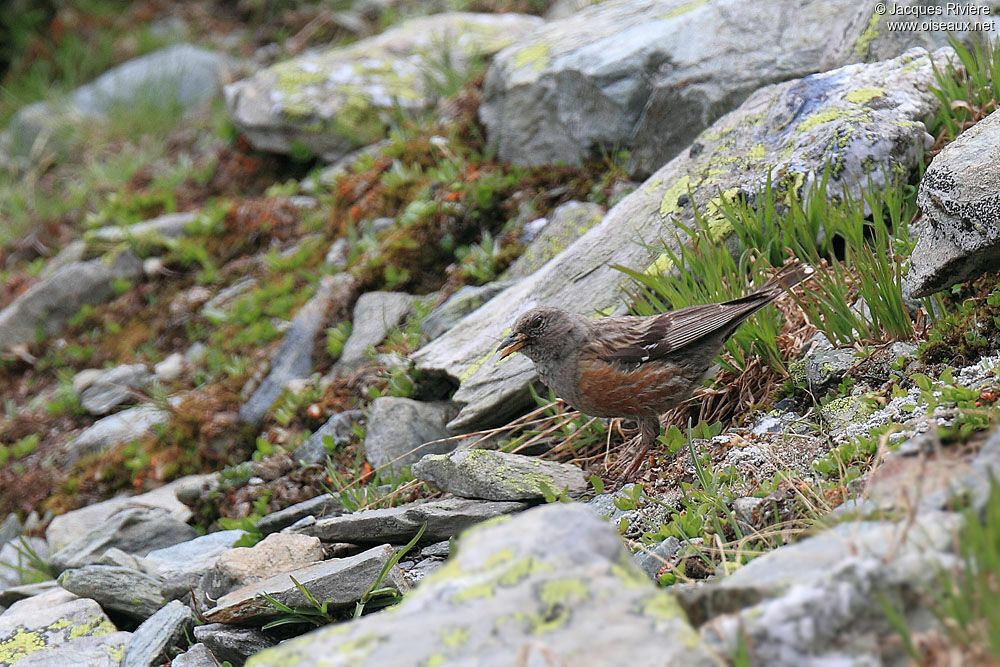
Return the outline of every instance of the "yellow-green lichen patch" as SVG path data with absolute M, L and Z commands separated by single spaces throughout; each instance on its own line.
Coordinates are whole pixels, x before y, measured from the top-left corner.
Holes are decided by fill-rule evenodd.
M 553 570 L 553 566 L 533 556 L 530 556 L 522 560 L 514 563 L 496 580 L 502 586 L 512 586 L 532 575 L 538 573 L 547 572 Z
M 516 70 L 530 65 L 536 71 L 541 71 L 549 64 L 551 49 L 549 45 L 542 40 L 536 43 L 518 50 L 513 57 L 513 63 Z
M 22 628 L 18 628 L 14 635 L 8 639 L 0 640 L 0 664 L 9 665 L 15 663 L 28 655 L 45 648 L 45 643 L 38 631 L 27 631 Z
M 510 547 L 506 547 L 492 554 L 484 563 L 484 568 L 489 569 L 496 567 L 512 559 L 515 555 L 514 550 Z
M 470 600 L 483 599 L 489 599 L 493 597 L 495 586 L 493 582 L 486 581 L 479 584 L 468 586 L 451 597 L 452 603 L 461 604 Z
M 636 567 L 625 553 L 621 552 L 617 561 L 610 566 L 613 574 L 618 577 L 621 582 L 625 587 L 635 589 L 647 589 L 650 585 L 650 580 L 640 571 Z
M 666 20 L 672 19 L 692 11 L 706 4 L 708 0 L 692 0 L 692 1 L 684 3 L 672 9 L 662 16 Z
M 464 382 L 474 375 L 486 361 L 496 354 L 498 348 L 494 348 L 475 361 L 464 371 L 459 376 L 460 383 Z M 512 355 L 504 359 L 498 359 L 496 363 L 499 364 L 507 361 L 514 357 Z M 509 334 L 510 329 L 509 327 L 499 334 L 503 337 Z
M 844 118 L 850 115 L 850 112 L 842 109 L 829 108 L 813 114 L 802 122 L 799 126 L 796 131 L 801 133 L 806 131 L 821 124 Z
M 116 631 L 115 627 L 108 619 L 100 617 L 93 617 L 87 621 L 76 625 L 69 630 L 67 638 L 72 639 L 87 636 L 98 636 L 112 633 Z
M 422 667 L 439 667 L 442 665 L 446 664 L 447 660 L 445 656 L 439 653 L 435 653 L 427 657 L 422 664 Z
M 117 646 L 105 645 L 101 646 L 107 653 L 112 660 L 112 661 L 119 662 L 123 659 L 125 644 L 123 643 Z
M 582 578 L 563 578 L 548 581 L 543 584 L 540 591 L 539 596 L 542 602 L 549 606 L 561 603 L 568 603 L 577 600 L 582 600 L 587 598 L 588 590 L 586 583 Z
M 373 650 L 378 639 L 378 635 L 374 633 L 369 633 L 359 637 L 345 641 L 337 646 L 337 652 L 342 655 L 351 659 L 354 664 L 358 664 L 367 659 Z
M 321 83 L 327 80 L 327 74 L 320 66 L 304 67 L 301 62 L 290 60 L 275 65 L 270 69 L 276 79 L 276 90 L 287 94 L 297 92 L 306 86 Z
M 734 187 L 711 199 L 706 205 L 704 218 L 708 223 L 709 237 L 711 241 L 716 242 L 723 240 L 733 232 L 732 223 L 724 213 L 725 205 L 731 203 L 739 194 L 739 189 Z
M 668 620 L 684 616 L 683 612 L 676 600 L 670 595 L 661 591 L 655 591 L 655 593 L 641 605 L 641 615 L 660 620 Z
M 867 59 L 869 47 L 872 41 L 879 36 L 877 28 L 881 16 L 873 11 L 866 28 L 857 39 L 854 46 L 854 50 L 857 57 L 863 60 Z
M 441 637 L 441 641 L 444 646 L 448 648 L 457 648 L 468 641 L 470 634 L 468 629 L 463 627 L 457 627 L 455 628 L 448 628 L 442 629 L 439 633 Z
M 690 184 L 690 177 L 685 175 L 675 181 L 671 187 L 665 192 L 661 200 L 659 211 L 661 217 L 665 218 L 669 215 L 679 212 L 680 208 L 678 203 L 681 197 L 689 194 Z
M 673 269 L 675 265 L 673 260 L 669 255 L 662 253 L 645 269 L 644 273 L 648 275 L 657 276 L 664 276 L 669 274 Z
M 850 91 L 844 96 L 848 101 L 857 104 L 865 104 L 873 99 L 885 96 L 885 91 L 879 88 L 864 88 Z

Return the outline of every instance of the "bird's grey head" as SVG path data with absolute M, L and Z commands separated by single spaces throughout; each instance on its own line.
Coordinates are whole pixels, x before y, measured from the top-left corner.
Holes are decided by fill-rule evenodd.
M 581 321 L 586 322 L 584 318 L 553 307 L 539 307 L 526 311 L 517 318 L 508 337 L 502 341 L 499 347 L 502 359 L 518 351 L 536 362 L 543 362 L 556 358 L 562 357 L 576 344 L 581 326 Z

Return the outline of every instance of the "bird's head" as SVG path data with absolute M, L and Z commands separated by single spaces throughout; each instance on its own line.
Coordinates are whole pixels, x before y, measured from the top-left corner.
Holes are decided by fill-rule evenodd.
M 519 316 L 513 326 L 510 334 L 501 342 L 499 347 L 501 360 L 516 352 L 520 352 L 534 361 L 542 361 L 555 357 L 562 356 L 565 347 L 572 344 L 579 317 L 554 307 L 538 307 L 527 311 Z

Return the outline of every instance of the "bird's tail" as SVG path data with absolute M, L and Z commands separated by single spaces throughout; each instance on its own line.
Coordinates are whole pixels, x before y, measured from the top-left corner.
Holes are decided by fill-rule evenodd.
M 807 264 L 801 263 L 783 269 L 764 285 L 758 289 L 740 298 L 727 302 L 722 305 L 744 306 L 733 313 L 735 318 L 739 322 L 743 321 L 815 273 L 815 269 Z

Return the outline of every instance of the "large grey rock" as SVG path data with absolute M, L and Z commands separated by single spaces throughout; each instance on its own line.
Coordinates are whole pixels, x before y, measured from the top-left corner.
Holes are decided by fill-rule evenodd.
M 273 359 L 269 373 L 247 402 L 240 409 L 240 419 L 244 422 L 253 425 L 259 424 L 290 380 L 306 378 L 312 373 L 313 365 L 312 354 L 315 338 L 323 324 L 331 303 L 343 298 L 354 290 L 354 279 L 348 274 L 341 273 L 333 276 L 323 276 L 314 295 L 300 308 Z
M 186 646 L 187 635 L 193 628 L 197 620 L 190 608 L 176 600 L 167 604 L 145 620 L 136 630 L 127 644 L 121 663 L 121 667 L 149 667 L 166 664 L 168 656 L 178 653 L 181 647 Z
M 192 540 L 198 533 L 190 526 L 178 520 L 164 509 L 151 507 L 125 507 L 96 526 L 89 532 L 71 541 L 50 556 L 50 564 L 56 572 L 84 566 L 97 561 L 108 548 L 115 547 L 129 553 L 144 556 L 153 550 Z
M 219 623 L 206 623 L 195 628 L 194 633 L 195 638 L 218 660 L 224 660 L 235 666 L 243 665 L 248 657 L 274 645 L 275 641 L 259 630 L 251 628 L 235 627 Z
M 321 464 L 325 462 L 328 451 L 324 442 L 327 436 L 331 437 L 335 446 L 339 447 L 347 444 L 353 434 L 353 426 L 363 418 L 364 412 L 360 410 L 348 410 L 334 415 L 293 452 L 293 458 L 305 464 Z
M 457 407 L 449 402 L 422 402 L 400 397 L 380 397 L 373 401 L 367 427 L 364 448 L 367 460 L 375 468 L 386 467 L 390 473 L 397 474 L 426 454 L 445 453 L 455 449 L 457 442 L 433 442 L 450 436 L 444 425 L 457 414 Z
M 61 589 L 56 590 L 16 602 L 0 615 L 0 647 L 4 647 L 3 660 L 6 664 L 12 664 L 30 655 L 65 644 L 71 640 L 87 637 L 109 635 L 117 630 L 95 601 L 78 597 Z
M 631 565 L 616 532 L 582 505 L 556 503 L 532 510 L 510 520 L 488 524 L 462 535 L 456 554 L 441 570 L 425 579 L 398 607 L 344 625 L 320 629 L 258 654 L 247 663 L 256 667 L 284 665 L 394 665 L 403 654 L 409 664 L 508 666 L 515 655 L 525 664 L 701 666 L 724 664 L 700 640 L 669 593 L 659 590 Z
M 362 294 L 355 305 L 351 335 L 345 343 L 337 366 L 347 371 L 363 362 L 369 349 L 381 343 L 391 331 L 399 325 L 411 310 L 414 298 L 411 294 L 396 292 L 376 292 Z
M 935 80 L 929 59 L 924 53 L 910 52 L 900 58 L 872 65 L 855 65 L 760 89 L 701 135 L 689 150 L 667 164 L 610 211 L 602 221 L 560 255 L 459 322 L 454 328 L 412 355 L 418 372 L 444 373 L 462 382 L 452 399 L 466 405 L 448 429 L 458 432 L 504 423 L 532 402 L 527 388 L 537 379 L 530 361 L 518 355 L 499 364 L 494 349 L 517 314 L 536 305 L 551 304 L 588 314 L 620 309 L 630 282 L 614 265 L 652 273 L 667 272 L 673 268 L 666 254 L 657 255 L 654 248 L 667 244 L 676 251 L 686 235 L 675 225 L 695 226 L 695 207 L 704 215 L 719 240 L 727 235 L 727 221 L 719 211 L 720 197 L 756 199 L 771 174 L 779 195 L 791 189 L 804 196 L 827 167 L 831 171 L 826 196 L 839 197 L 846 191 L 857 197 L 861 185 L 880 185 L 886 174 L 907 173 L 919 163 L 919 146 L 932 142 L 921 121 L 938 105 L 930 89 Z M 951 51 L 943 50 L 935 55 L 935 63 L 945 63 Z
M 461 497 L 500 501 L 532 500 L 539 501 L 544 499 L 547 492 L 557 494 L 565 490 L 570 497 L 577 497 L 586 492 L 588 485 L 582 470 L 573 465 L 541 460 L 535 457 L 490 450 L 465 450 L 446 455 L 427 455 L 413 465 L 413 475 L 419 479 L 432 482 L 443 491 Z
M 161 590 L 165 599 L 178 599 L 187 594 L 189 590 L 196 587 L 204 574 L 214 566 L 219 556 L 232 548 L 235 543 L 245 534 L 243 530 L 225 530 L 198 537 L 192 540 L 149 552 L 145 558 L 145 563 L 163 582 Z
M 9 587 L 0 591 L 0 607 L 6 608 L 19 601 L 46 593 L 56 589 L 62 590 L 54 579 L 41 582 Z
M 10 513 L 6 517 L 0 524 L 0 545 L 3 545 L 19 536 L 22 530 L 22 525 L 18 516 L 14 513 Z
M 268 515 L 260 519 L 255 527 L 264 535 L 279 531 L 306 517 L 311 516 L 318 518 L 341 515 L 344 511 L 344 507 L 339 499 L 328 493 L 324 493 L 316 497 L 296 504 Z
M 741 645 L 751 647 L 752 658 L 760 664 L 776 665 L 836 663 L 840 657 L 840 664 L 882 664 L 878 651 L 877 635 L 896 636 L 888 621 L 883 605 L 887 603 L 906 614 L 914 608 L 912 591 L 933 584 L 942 568 L 954 568 L 958 561 L 949 554 L 962 518 L 952 513 L 929 512 L 901 522 L 847 522 L 804 541 L 775 550 L 754 560 L 717 584 L 683 594 L 694 615 L 712 619 L 701 628 L 702 636 L 724 653 Z M 692 598 L 702 604 L 692 606 Z
M 52 519 L 45 534 L 51 551 L 57 551 L 69 543 L 84 537 L 123 508 L 135 507 L 160 508 L 167 511 L 174 518 L 181 522 L 185 523 L 193 516 L 191 510 L 177 499 L 175 491 L 185 485 L 192 484 L 210 477 L 213 475 L 192 475 L 180 479 L 143 494 L 132 496 L 120 496 L 59 515 Z
M 85 233 L 85 239 L 90 242 L 117 243 L 131 239 L 138 241 L 156 240 L 176 238 L 184 235 L 188 226 L 197 218 L 197 211 L 180 213 L 170 213 L 144 221 L 125 226 L 106 226 Z
M 95 564 L 64 571 L 58 580 L 62 587 L 79 596 L 96 600 L 103 608 L 121 613 L 136 619 L 145 620 L 162 607 L 165 602 L 160 591 L 162 581 L 144 573 L 129 568 L 110 565 L 99 565 Z
M 560 162 L 578 163 L 584 158 L 624 147 L 631 149 L 630 171 L 643 175 L 656 170 L 690 144 L 699 132 L 761 87 L 816 72 L 831 35 L 842 30 L 856 5 L 850 0 L 800 2 L 791 0 L 748 5 L 737 0 L 712 0 L 696 3 L 673 0 L 609 0 L 550 24 L 497 54 L 486 76 L 480 115 L 503 160 L 532 165 Z M 711 39 L 691 41 L 690 35 L 711 35 Z
M 64 461 L 70 464 L 85 456 L 103 451 L 116 445 L 127 443 L 144 437 L 153 426 L 166 423 L 171 419 L 170 412 L 149 404 L 126 409 L 98 420 L 71 439 L 64 446 L 65 456 Z
M 421 503 L 415 503 L 389 508 L 363 510 L 351 514 L 318 520 L 314 523 L 298 527 L 293 527 L 288 530 L 315 536 L 326 542 L 338 542 L 360 544 L 387 543 L 406 544 L 425 523 L 426 529 L 421 538 L 423 545 L 451 538 L 471 526 L 489 519 L 523 510 L 527 505 L 520 502 L 495 502 L 456 498 L 449 498 Z
M 949 45 L 949 37 L 953 37 L 967 46 L 971 46 L 974 40 L 995 39 L 999 33 L 996 21 L 991 20 L 997 13 L 995 6 L 990 14 L 970 14 L 970 9 L 981 11 L 990 9 L 989 5 L 975 2 L 947 2 L 943 0 L 897 0 L 887 6 L 895 11 L 886 11 L 886 5 L 882 5 L 882 12 L 876 12 L 879 0 L 864 0 L 857 3 L 853 14 L 841 33 L 833 35 L 822 61 L 821 69 L 828 69 L 849 62 L 872 62 L 895 57 L 912 47 L 921 47 L 931 51 Z M 915 20 L 918 25 L 910 29 L 890 28 L 889 23 L 903 24 Z M 932 31 L 929 19 L 944 29 Z M 967 24 L 980 23 L 981 27 Z
M 523 251 L 521 255 L 502 276 L 505 279 L 519 279 L 533 273 L 564 250 L 603 218 L 605 212 L 602 206 L 588 202 L 569 201 L 559 206 L 550 215 L 546 223 Z
M 334 612 L 354 605 L 372 586 L 383 568 L 394 554 L 394 549 L 387 544 L 347 558 L 326 560 L 262 580 L 231 592 L 219 599 L 216 607 L 206 612 L 205 616 L 208 621 L 234 624 L 251 622 L 255 624 L 276 618 L 282 613 L 263 598 L 262 594 L 267 593 L 281 603 L 294 608 L 309 605 L 308 601 L 292 578 L 304 587 L 318 600 L 326 602 L 329 610 Z M 408 587 L 398 566 L 394 564 L 379 586 L 391 588 L 404 594 Z
M 289 571 L 324 558 L 324 550 L 318 538 L 296 534 L 274 533 L 252 547 L 239 547 L 228 550 L 217 557 L 212 568 L 206 572 L 200 585 L 201 590 L 209 599 L 218 599 L 221 595 L 280 573 Z
M 162 49 L 131 60 L 108 71 L 93 81 L 76 89 L 63 100 L 53 103 L 40 102 L 23 108 L 12 119 L 0 142 L 14 156 L 36 156 L 41 152 L 36 143 L 50 141 L 63 127 L 103 120 L 115 109 L 128 109 L 138 101 L 159 100 L 166 104 L 178 104 L 182 110 L 189 110 L 220 94 L 222 85 L 235 74 L 238 64 L 226 55 L 205 50 L 189 44 L 179 44 Z
M 27 290 L 0 312 L 0 344 L 4 348 L 34 342 L 37 334 L 50 335 L 58 334 L 83 305 L 94 305 L 110 300 L 116 293 L 112 285 L 115 279 L 135 280 L 142 275 L 142 262 L 130 251 L 125 251 L 109 262 L 102 259 L 71 263 L 62 267 L 49 276 Z
M 493 15 L 460 13 L 449 13 L 410 20 L 381 34 L 346 46 L 309 54 L 276 64 L 250 78 L 225 87 L 225 97 L 233 121 L 258 149 L 287 153 L 298 143 L 331 162 L 362 146 L 383 138 L 387 126 L 384 113 L 397 109 L 405 112 L 425 109 L 437 102 L 432 81 L 439 79 L 434 63 L 447 62 L 455 75 L 466 76 L 477 58 L 496 52 L 542 22 L 538 18 L 512 14 Z
M 143 363 L 120 366 L 101 372 L 91 379 L 89 383 L 80 393 L 81 405 L 92 415 L 105 415 L 121 404 L 132 401 L 141 396 L 136 390 L 142 391 L 151 384 L 153 376 Z
M 922 178 L 918 194 L 918 203 L 923 211 L 925 221 L 912 254 L 910 271 L 905 279 L 910 293 L 916 297 L 922 297 L 1000 268 L 1000 116 L 992 114 L 963 133 L 936 155 Z
M 479 286 L 465 285 L 452 295 L 442 304 L 431 312 L 420 323 L 421 332 L 429 339 L 433 339 L 443 334 L 463 317 L 481 306 L 486 302 L 513 284 L 513 281 L 495 281 Z
M 78 637 L 53 647 L 35 652 L 17 661 L 18 667 L 50 667 L 54 665 L 85 665 L 89 667 L 120 667 L 122 654 L 133 633 L 121 631 L 105 634 Z

